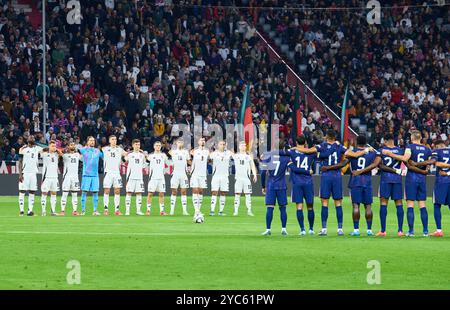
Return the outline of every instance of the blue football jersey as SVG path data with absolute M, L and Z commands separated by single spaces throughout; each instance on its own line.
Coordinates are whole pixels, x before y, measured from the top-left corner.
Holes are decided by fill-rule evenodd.
M 351 171 L 361 170 L 366 168 L 372 164 L 375 160 L 375 158 L 379 156 L 378 152 L 371 151 L 358 158 L 350 158 L 350 167 Z M 372 173 L 368 172 L 357 176 L 350 175 L 349 188 L 356 187 L 371 187 Z M 364 149 L 355 148 L 354 151 L 356 152 L 361 151 Z
M 322 166 L 331 166 L 339 164 L 341 161 L 343 156 L 347 150 L 345 147 L 337 143 L 330 144 L 326 142 L 324 142 L 316 146 L 318 152 L 318 157 Z M 336 170 L 330 170 L 325 172 L 321 172 L 323 176 L 341 176 L 340 168 Z
M 315 154 L 305 154 L 300 152 L 296 150 L 290 150 L 289 153 L 292 163 L 289 167 L 291 171 L 290 176 L 290 181 L 294 184 L 312 184 L 312 177 L 310 173 L 315 159 Z
M 405 152 L 410 149 L 411 155 L 410 159 L 414 161 L 419 163 L 420 162 L 427 161 L 431 155 L 432 154 L 431 150 L 427 147 L 423 145 L 415 144 L 410 144 L 406 146 Z M 426 182 L 426 176 L 422 174 L 413 172 L 408 170 L 406 178 L 406 181 L 413 182 Z
M 444 148 L 442 149 L 438 149 L 433 151 L 432 156 L 439 162 L 441 162 L 449 164 L 450 162 L 450 148 Z M 450 171 L 450 169 L 448 168 L 442 168 L 436 167 L 436 183 L 450 183 L 450 176 L 441 176 L 439 172 L 442 171 L 446 172 L 446 173 Z
M 103 152 L 96 148 L 92 147 L 84 147 L 79 150 L 82 156 L 83 164 L 83 170 L 82 175 L 84 176 L 88 176 L 97 177 L 100 175 L 98 173 L 99 161 L 102 157 L 103 159 Z
M 382 162 L 385 166 L 395 169 L 399 169 L 401 166 L 401 161 L 396 160 L 389 156 L 383 155 L 382 156 L 382 151 L 384 150 L 388 150 L 397 155 L 403 156 L 402 155 L 404 154 L 404 150 L 402 148 L 396 147 L 391 148 L 389 147 L 384 146 L 379 149 L 379 153 L 381 154 Z M 402 183 L 402 176 L 395 173 L 381 171 L 381 178 L 380 182 L 383 183 Z
M 276 189 L 287 189 L 286 180 L 286 171 L 288 164 L 290 161 L 290 157 L 288 153 L 283 151 L 274 151 L 272 152 L 268 152 L 263 154 L 262 163 L 261 167 L 263 171 L 266 170 L 268 174 L 267 188 Z

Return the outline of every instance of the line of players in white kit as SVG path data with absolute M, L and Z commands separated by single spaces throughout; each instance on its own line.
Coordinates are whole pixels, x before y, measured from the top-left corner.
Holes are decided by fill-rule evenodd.
M 29 194 L 27 216 L 33 216 L 34 199 L 37 188 L 38 160 L 41 156 L 43 164 L 42 171 L 41 198 L 42 216 L 46 215 L 47 197 L 50 193 L 51 215 L 64 215 L 69 193 L 71 193 L 73 210 L 72 215 L 84 215 L 86 211 L 85 206 L 87 192 L 93 192 L 94 215 L 101 215 L 97 210 L 99 185 L 98 176 L 98 160 L 103 157 L 104 173 L 103 185 L 104 195 L 104 214 L 109 215 L 109 195 L 112 187 L 114 191 L 114 215 L 121 215 L 120 206 L 120 193 L 123 183 L 120 169 L 122 162 L 127 162 L 126 183 L 125 215 L 130 215 L 131 195 L 136 194 L 136 215 L 142 215 L 142 194 L 145 190 L 143 169 L 148 168 L 149 172 L 148 190 L 146 215 L 150 215 L 153 195 L 158 192 L 160 215 L 174 215 L 178 189 L 180 189 L 183 215 L 189 215 L 187 209 L 187 188 L 192 187 L 192 202 L 196 214 L 201 214 L 203 191 L 207 186 L 207 163 L 212 162 L 211 198 L 210 215 L 215 215 L 217 199 L 219 197 L 219 215 L 223 216 L 226 199 L 226 194 L 229 190 L 229 169 L 231 161 L 235 161 L 235 183 L 234 216 L 238 215 L 241 193 L 245 195 L 247 214 L 253 216 L 251 205 L 252 181 L 257 182 L 256 169 L 252 156 L 247 153 L 245 141 L 239 144 L 239 153 L 234 153 L 228 150 L 224 141 L 219 142 L 215 151 L 211 152 L 206 148 L 204 138 L 199 139 L 197 148 L 190 151 L 184 149 L 182 139 L 177 140 L 175 149 L 169 151 L 173 166 L 170 183 L 171 192 L 169 213 L 165 213 L 164 198 L 166 187 L 164 173 L 169 159 L 165 152 L 161 152 L 161 142 L 154 142 L 154 153 L 148 154 L 140 149 L 140 140 L 132 140 L 132 149 L 129 153 L 117 145 L 117 137 L 109 136 L 109 145 L 99 150 L 95 148 L 95 138 L 89 137 L 86 148 L 78 151 L 74 143 L 69 144 L 65 151 L 58 150 L 54 141 L 49 141 L 49 146 L 45 148 L 35 145 L 34 138 L 30 136 L 28 143 L 19 150 L 21 161 L 19 167 L 19 201 L 20 215 L 24 216 L 25 193 Z M 60 158 L 64 166 L 63 171 L 61 206 L 61 212 L 56 213 L 57 195 L 59 191 L 58 166 Z M 82 211 L 78 214 L 78 194 L 80 190 L 79 173 L 79 162 L 83 162 L 82 185 Z

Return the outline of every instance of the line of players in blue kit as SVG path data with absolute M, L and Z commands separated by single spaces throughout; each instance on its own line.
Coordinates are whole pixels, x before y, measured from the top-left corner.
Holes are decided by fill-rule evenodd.
M 271 235 L 271 226 L 274 208 L 278 202 L 282 227 L 281 235 L 287 235 L 286 227 L 287 219 L 286 207 L 288 203 L 287 197 L 286 172 L 289 168 L 292 187 L 292 202 L 296 204 L 300 235 L 306 235 L 303 210 L 303 203 L 306 202 L 310 236 L 314 234 L 314 225 L 315 215 L 313 207 L 314 197 L 314 189 L 312 175 L 312 166 L 317 159 L 321 164 L 320 195 L 322 204 L 321 213 L 322 228 L 318 235 L 327 236 L 328 207 L 330 198 L 334 199 L 338 226 L 337 235 L 344 236 L 342 201 L 343 197 L 341 169 L 349 163 L 351 174 L 348 186 L 353 210 L 352 214 L 354 229 L 350 235 L 359 237 L 360 205 L 364 205 L 368 236 L 372 236 L 373 201 L 372 188 L 372 170 L 378 167 L 381 171 L 379 194 L 380 200 L 380 218 L 381 230 L 375 236 L 386 237 L 387 206 L 390 199 L 395 202 L 399 237 L 405 236 L 403 231 L 404 211 L 402 201 L 405 193 L 407 205 L 407 217 L 408 229 L 406 236 L 414 236 L 414 202 L 418 202 L 424 237 L 428 235 L 428 216 L 426 206 L 426 177 L 430 165 L 436 165 L 436 178 L 433 195 L 434 215 L 437 230 L 431 235 L 439 237 L 443 236 L 441 224 L 441 205 L 450 206 L 450 148 L 446 147 L 443 141 L 435 141 L 434 151 L 421 143 L 422 139 L 420 131 L 411 131 L 411 143 L 404 149 L 394 146 L 394 138 L 391 133 L 384 136 L 384 145 L 377 151 L 366 146 L 366 137 L 358 136 L 356 148 L 347 149 L 336 141 L 336 133 L 331 129 L 327 134 L 325 142 L 311 148 L 307 148 L 305 136 L 298 137 L 294 148 L 285 151 L 284 142 L 280 141 L 279 151 L 266 152 L 261 159 L 261 181 L 267 209 L 266 216 L 266 230 L 262 235 Z M 408 167 L 404 192 L 402 187 L 401 165 L 402 161 Z

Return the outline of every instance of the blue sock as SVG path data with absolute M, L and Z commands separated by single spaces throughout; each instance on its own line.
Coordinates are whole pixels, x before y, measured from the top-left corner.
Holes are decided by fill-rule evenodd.
M 82 192 L 81 199 L 82 212 L 85 212 L 86 208 L 86 204 L 87 194 L 86 192 Z
M 342 206 L 336 206 L 336 213 L 338 225 L 339 230 L 340 229 L 342 229 L 343 225 L 343 213 Z
M 98 204 L 98 193 L 93 193 L 93 208 L 94 210 L 92 211 L 97 212 Z
M 312 230 L 313 230 L 314 223 L 315 217 L 314 209 L 308 209 L 308 217 L 309 229 Z
M 414 232 L 414 209 L 412 208 L 407 208 L 407 220 L 409 228 L 409 232 L 412 233 Z
M 397 213 L 398 227 L 398 231 L 403 231 L 404 212 L 403 206 L 401 205 L 397 205 L 399 206 L 396 206 Z
M 367 229 L 370 230 L 372 229 L 372 220 L 366 220 L 367 224 Z
M 359 221 L 353 221 L 354 227 L 354 229 L 359 229 Z
M 328 212 L 328 207 L 326 206 L 322 206 L 321 212 L 322 228 L 327 228 Z
M 428 233 L 428 216 L 427 209 L 425 208 L 420 208 L 420 214 L 423 227 L 423 231 L 425 233 L 423 234 Z
M 441 230 L 442 229 L 441 222 L 442 217 L 441 212 L 441 205 L 436 203 L 434 205 L 434 216 L 437 229 Z
M 266 227 L 267 229 L 271 229 L 271 225 L 273 217 L 274 208 L 272 207 L 267 207 L 266 216 Z
M 302 231 L 304 230 L 304 217 L 303 210 L 299 210 L 298 208 L 297 213 L 297 219 L 299 224 Z
M 381 232 L 385 232 L 386 230 L 386 226 L 387 210 L 387 206 L 385 205 L 381 205 L 380 208 L 380 216 L 381 228 Z
M 279 208 L 280 212 L 280 216 L 282 227 L 282 228 L 286 228 L 287 220 L 286 206 L 280 206 Z

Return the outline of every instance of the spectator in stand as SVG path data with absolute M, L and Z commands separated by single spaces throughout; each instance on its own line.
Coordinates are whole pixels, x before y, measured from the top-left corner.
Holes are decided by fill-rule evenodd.
M 6 157 L 6 161 L 10 162 L 14 162 L 19 161 L 19 156 L 15 149 L 16 148 L 11 148 L 10 152 Z

